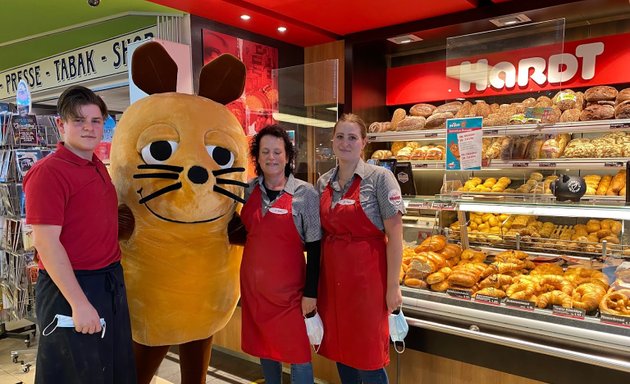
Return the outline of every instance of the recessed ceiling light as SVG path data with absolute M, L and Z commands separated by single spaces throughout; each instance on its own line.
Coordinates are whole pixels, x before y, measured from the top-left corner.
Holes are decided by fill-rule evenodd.
M 282 33 L 286 32 L 287 28 L 283 26 L 281 26 L 277 28 L 278 31 Z
M 497 18 L 488 20 L 498 27 L 511 26 L 528 22 L 532 21 L 529 17 L 524 14 L 516 14 L 514 15 L 508 15 Z
M 250 18 L 252 17 L 246 14 L 244 14 L 240 16 L 241 19 L 245 21 L 252 19 Z
M 423 40 L 423 39 L 413 34 L 405 34 L 407 35 L 402 35 L 390 38 L 387 39 L 387 40 L 397 44 L 407 44 L 409 43 Z

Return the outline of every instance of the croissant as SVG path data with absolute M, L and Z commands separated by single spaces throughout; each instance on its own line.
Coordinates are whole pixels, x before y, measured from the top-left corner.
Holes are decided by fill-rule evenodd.
M 517 283 L 510 285 L 506 291 L 506 295 L 511 298 L 516 299 L 523 300 L 528 298 L 534 294 L 536 290 L 537 286 L 534 282 L 525 280 L 524 280 Z
M 523 265 L 521 265 L 514 263 L 495 262 L 489 265 L 497 271 L 497 273 L 502 274 L 508 272 L 517 271 L 523 269 Z
M 486 254 L 480 251 L 476 251 L 471 249 L 467 249 L 462 252 L 461 257 L 462 260 L 466 260 L 474 262 L 482 262 L 486 259 Z
M 486 296 L 502 298 L 506 297 L 506 293 L 504 291 L 497 288 L 491 287 L 488 287 L 481 289 L 474 293 L 472 297 L 476 297 L 479 294 L 486 295 Z
M 447 244 L 441 252 L 442 256 L 447 259 L 458 257 L 462 254 L 462 249 L 459 245 L 455 244 Z
M 477 282 L 479 278 L 479 273 L 473 270 L 459 269 L 454 271 L 448 276 L 447 281 L 452 285 L 456 285 L 464 287 L 470 287 L 474 286 Z
M 540 283 L 542 289 L 550 291 L 558 290 L 563 292 L 568 295 L 572 294 L 575 287 L 570 281 L 561 276 L 555 275 L 546 275 L 541 278 Z M 551 287 L 551 289 L 548 289 L 547 286 Z
M 535 267 L 530 273 L 530 275 L 563 275 L 563 268 L 556 264 L 551 264 L 545 263 L 547 264 L 541 264 Z
M 529 255 L 526 253 L 522 251 L 516 250 L 510 250 L 506 251 L 503 251 L 494 256 L 496 261 L 504 262 L 508 260 L 515 259 L 521 260 L 526 259 Z
M 505 286 L 509 286 L 513 282 L 513 277 L 508 275 L 502 274 L 493 274 L 483 280 L 479 283 L 480 288 L 501 288 Z
M 550 292 L 544 293 L 538 296 L 537 306 L 540 308 L 545 308 L 551 305 L 560 305 L 565 308 L 571 308 L 572 304 L 572 298 L 567 294 L 559 290 L 555 290 Z
M 572 296 L 573 303 L 572 304 L 574 308 L 582 309 L 586 312 L 592 311 L 598 308 L 600 302 L 606 293 L 606 290 L 602 286 L 597 284 L 587 283 L 588 284 L 583 284 L 576 288 L 573 293 Z

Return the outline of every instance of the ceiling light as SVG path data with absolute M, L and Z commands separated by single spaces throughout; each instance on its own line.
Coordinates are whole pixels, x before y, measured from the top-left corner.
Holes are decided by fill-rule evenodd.
M 423 39 L 413 34 L 405 34 L 407 35 L 402 35 L 386 39 L 396 44 L 407 44 L 413 42 L 420 41 L 424 40 Z
M 524 14 L 516 14 L 514 15 L 510 15 L 488 20 L 492 23 L 498 27 L 511 26 L 528 22 L 532 21 L 529 17 Z
M 277 28 L 278 31 L 282 33 L 286 32 L 287 28 L 283 26 L 281 26 Z
M 245 21 L 247 21 L 251 19 L 251 16 L 244 14 L 240 16 L 241 19 Z

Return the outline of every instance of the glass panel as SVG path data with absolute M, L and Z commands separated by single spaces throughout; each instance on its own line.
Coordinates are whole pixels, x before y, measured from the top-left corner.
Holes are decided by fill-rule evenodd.
M 335 164 L 331 143 L 332 133 L 331 129 L 337 120 L 338 102 L 337 76 L 338 72 L 338 59 L 319 62 L 273 70 L 272 76 L 278 90 L 278 111 L 273 113 L 273 117 L 286 129 L 294 132 L 296 152 L 295 176 L 301 179 L 314 183 L 320 175 L 332 168 Z

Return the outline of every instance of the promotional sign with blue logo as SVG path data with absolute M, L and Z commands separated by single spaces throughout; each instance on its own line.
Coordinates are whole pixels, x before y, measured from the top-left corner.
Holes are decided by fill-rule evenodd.
M 482 157 L 482 129 L 483 117 L 471 117 L 469 118 L 463 118 L 449 119 L 446 121 L 447 133 L 447 141 L 446 170 L 454 170 L 458 171 L 465 170 L 480 170 Z

